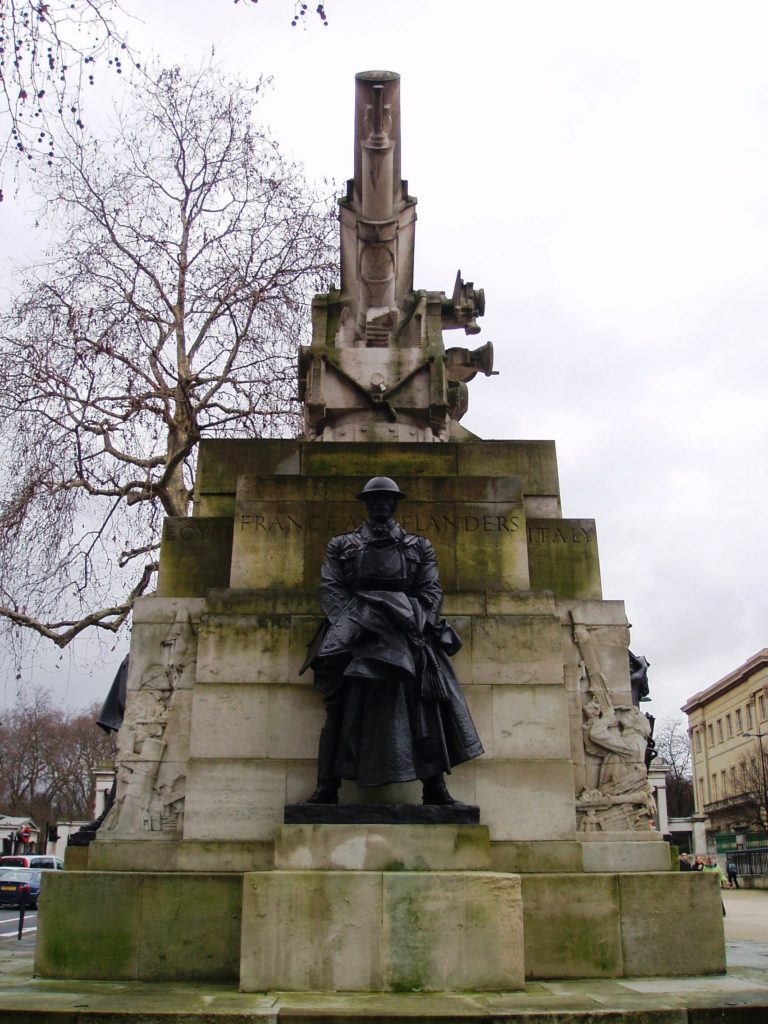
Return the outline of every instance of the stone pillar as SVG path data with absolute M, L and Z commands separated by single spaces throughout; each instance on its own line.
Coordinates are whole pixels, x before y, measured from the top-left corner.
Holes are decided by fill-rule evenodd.
M 700 855 L 704 856 L 708 855 L 706 829 L 706 817 L 703 815 L 694 815 L 692 819 L 693 825 L 693 849 L 694 855 Z

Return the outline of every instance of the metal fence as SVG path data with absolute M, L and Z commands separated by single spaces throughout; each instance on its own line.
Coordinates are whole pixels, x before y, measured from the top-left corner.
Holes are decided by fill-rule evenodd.
M 762 875 L 768 875 L 768 847 L 754 849 L 746 849 L 735 851 L 729 851 L 728 858 L 736 864 L 738 874 L 743 876 Z
M 759 832 L 747 832 L 740 834 L 741 843 L 737 843 L 737 833 L 720 833 L 715 836 L 716 850 L 717 853 L 729 853 L 734 852 L 742 847 L 748 849 L 760 849 L 764 847 L 768 847 L 768 833 L 763 831 Z

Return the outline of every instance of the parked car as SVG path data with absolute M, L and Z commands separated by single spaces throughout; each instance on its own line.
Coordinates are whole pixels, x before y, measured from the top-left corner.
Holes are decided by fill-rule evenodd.
M 30 909 L 37 909 L 41 884 L 42 870 L 15 867 L 0 871 L 0 906 L 19 906 L 23 898 L 26 897 L 26 907 Z
M 0 870 L 12 867 L 18 867 L 40 869 L 46 869 L 61 870 L 65 867 L 63 861 L 59 858 L 48 855 L 5 855 L 0 858 Z

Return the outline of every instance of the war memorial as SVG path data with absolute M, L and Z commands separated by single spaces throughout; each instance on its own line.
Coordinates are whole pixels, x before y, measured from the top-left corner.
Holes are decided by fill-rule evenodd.
M 399 76 L 374 70 L 355 77 L 354 174 L 340 203 L 341 287 L 314 299 L 311 344 L 300 351 L 297 377 L 305 430 L 298 440 L 215 440 L 201 443 L 193 517 L 165 521 L 157 593 L 135 604 L 125 719 L 119 733 L 116 802 L 90 845 L 68 849 L 67 870 L 47 879 L 41 903 L 35 971 L 41 978 L 226 982 L 242 992 L 511 992 L 537 980 L 716 974 L 725 969 L 722 909 L 715 877 L 674 871 L 668 846 L 657 831 L 645 760 L 649 726 L 632 697 L 628 659 L 629 629 L 622 601 L 603 599 L 595 523 L 563 516 L 554 441 L 479 439 L 461 425 L 472 377 L 493 372 L 492 348 L 448 344 L 477 335 L 485 295 L 458 275 L 452 293 L 413 288 L 416 203 L 401 175 Z

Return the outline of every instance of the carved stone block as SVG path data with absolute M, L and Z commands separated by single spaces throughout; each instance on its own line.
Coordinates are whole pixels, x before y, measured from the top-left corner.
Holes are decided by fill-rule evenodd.
M 478 825 L 420 824 L 366 824 L 364 829 L 357 825 L 290 824 L 279 827 L 275 843 L 274 867 L 279 870 L 352 870 L 367 871 L 488 870 L 490 866 L 490 847 L 487 827 Z
M 511 990 L 523 987 L 522 909 L 518 876 L 479 872 L 278 871 L 245 875 L 240 990 L 257 992 L 279 987 L 287 991 L 466 991 Z

